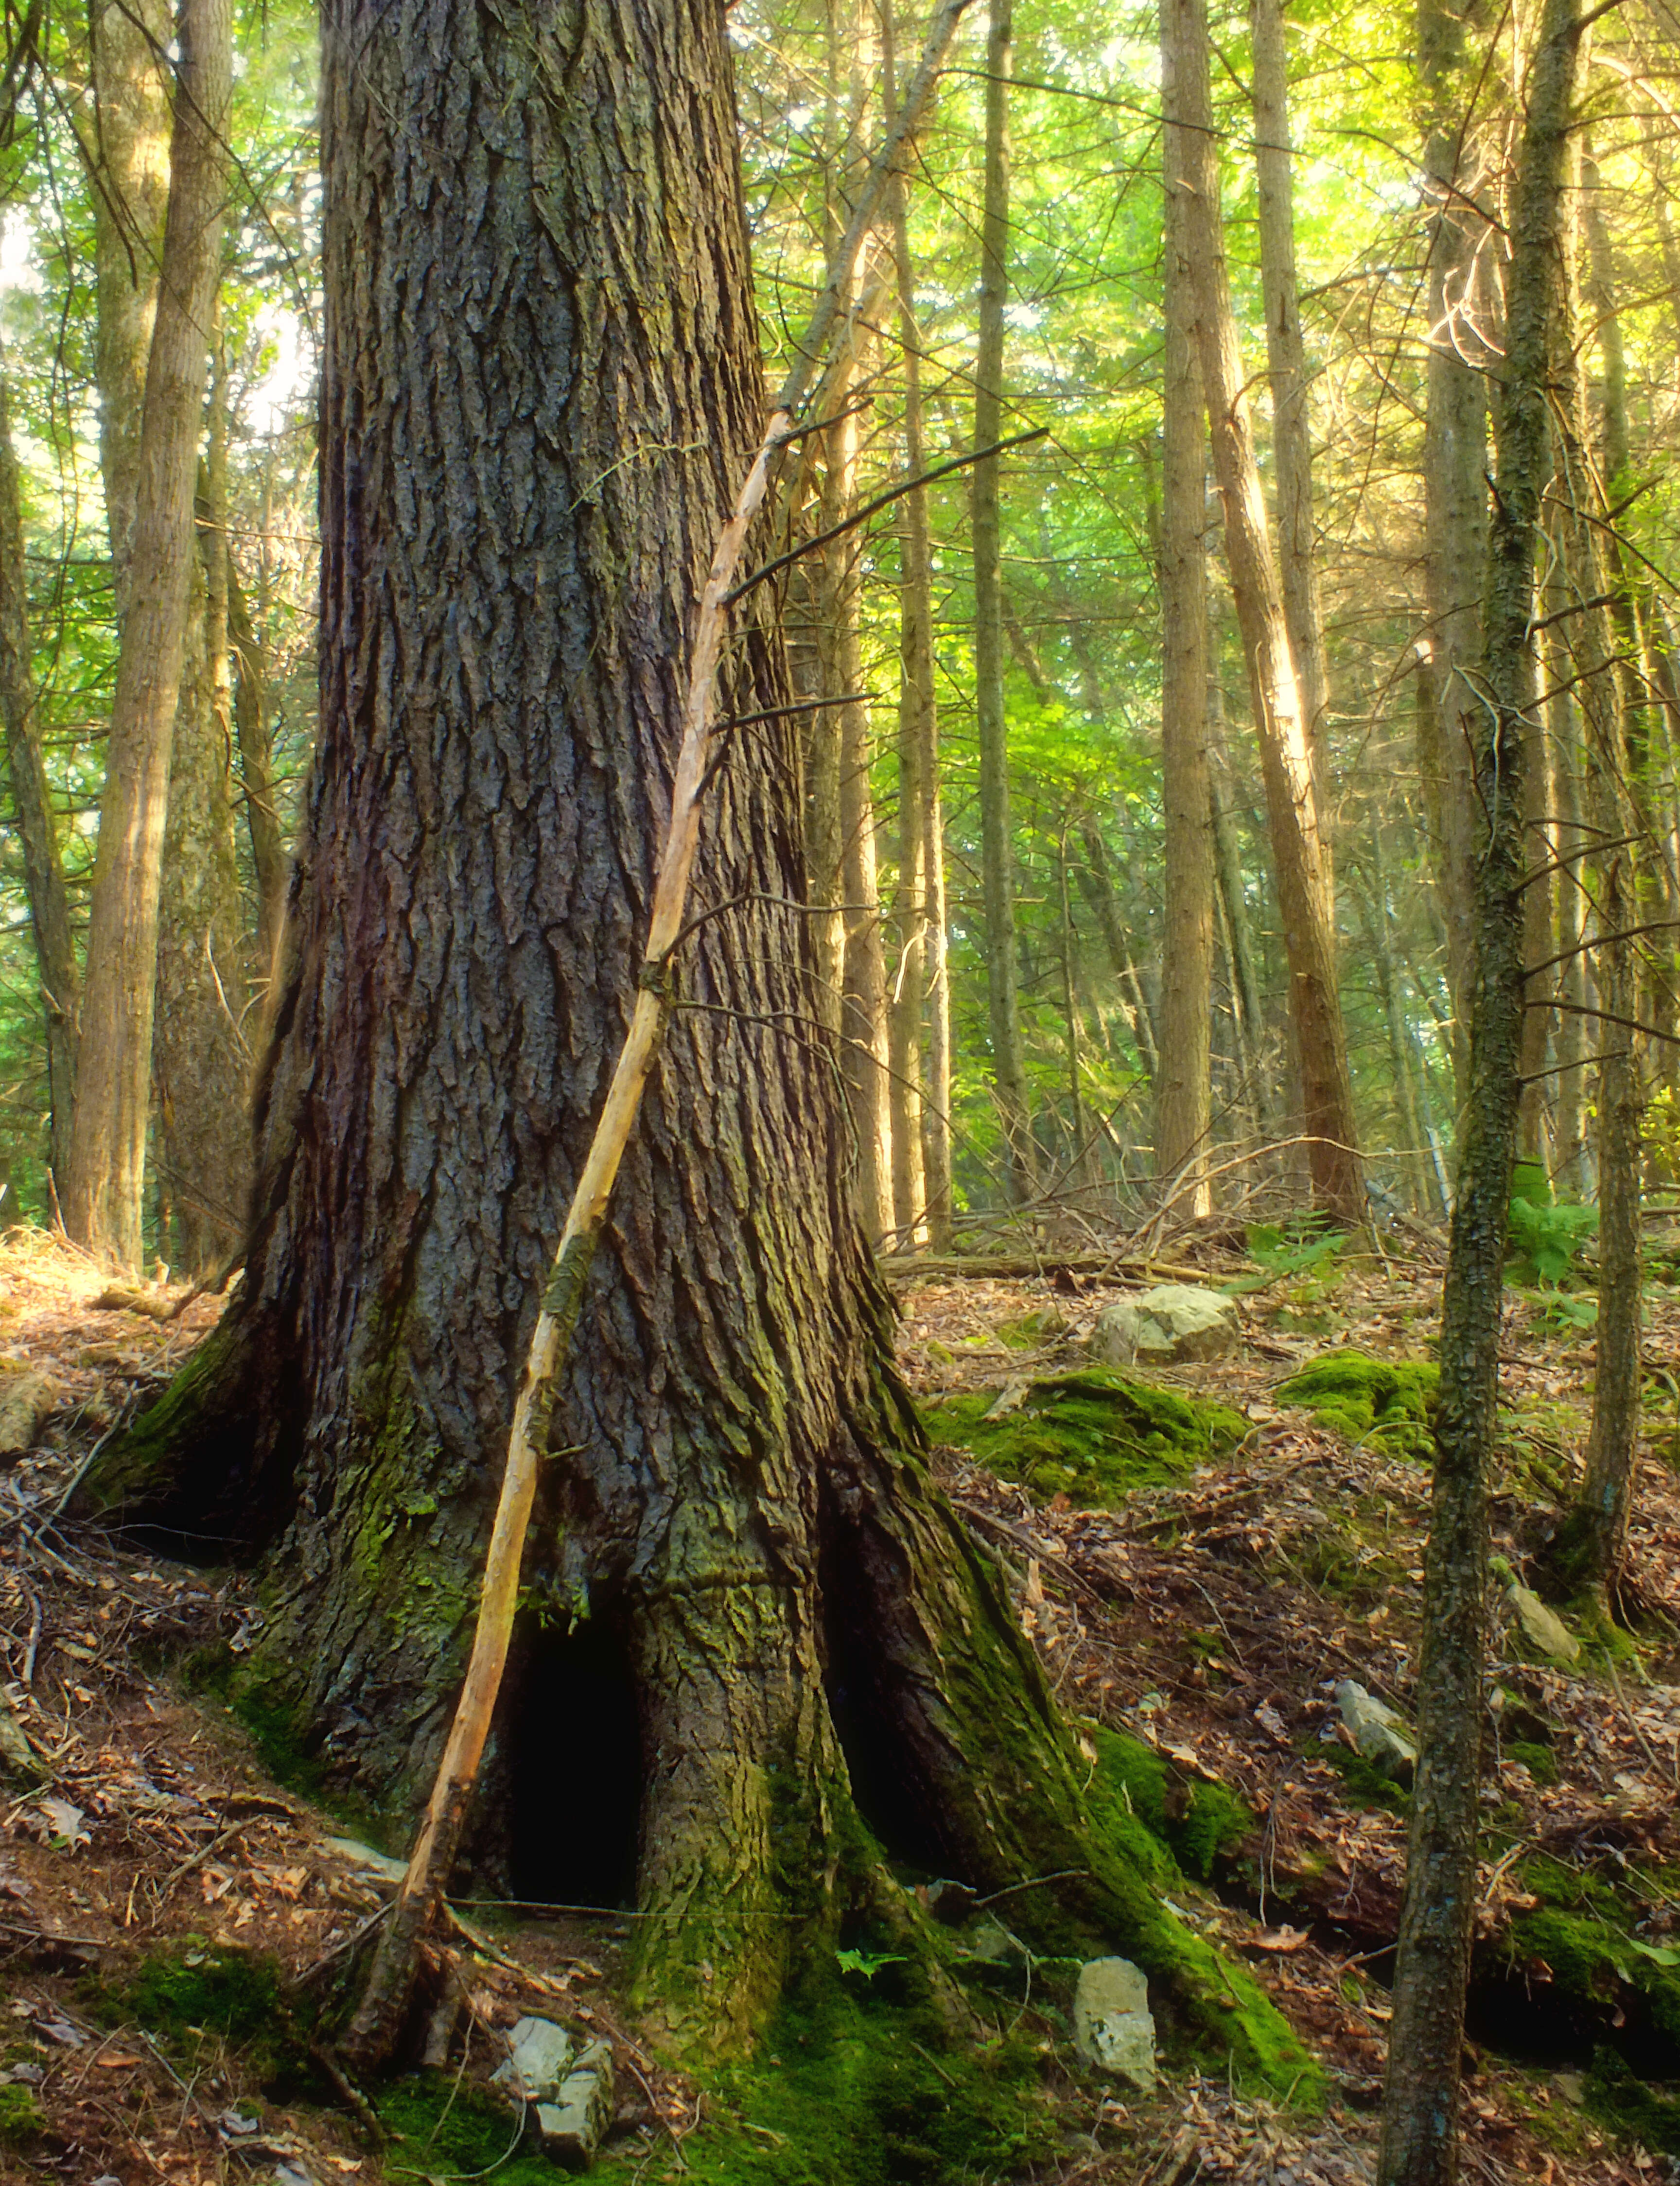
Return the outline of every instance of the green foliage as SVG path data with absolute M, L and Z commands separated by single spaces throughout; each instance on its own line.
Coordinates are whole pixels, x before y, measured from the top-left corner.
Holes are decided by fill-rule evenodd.
M 1599 1228 L 1599 1210 L 1594 1207 L 1572 1202 L 1539 1204 L 1527 1198 L 1513 1197 L 1509 1209 L 1510 1247 L 1513 1257 L 1508 1270 L 1520 1280 L 1529 1279 L 1545 1284 L 1558 1284 L 1569 1276 L 1582 1247 Z
M 871 1981 L 878 1972 L 886 1965 L 907 1963 L 904 1953 L 871 1953 L 855 1948 L 843 1948 L 835 1951 L 836 1961 L 843 1973 L 857 1974 Z
M 1224 1295 L 1238 1296 L 1257 1292 L 1280 1281 L 1307 1272 L 1334 1257 L 1347 1242 L 1346 1232 L 1316 1232 L 1309 1226 L 1298 1224 L 1283 1226 L 1250 1223 L 1246 1230 L 1246 1247 L 1250 1258 L 1258 1263 L 1263 1272 L 1256 1276 L 1238 1278 L 1219 1286 Z
M 1439 1369 L 1431 1362 L 1382 1360 L 1352 1348 L 1327 1354 L 1280 1385 L 1276 1393 L 1283 1402 L 1309 1409 L 1317 1424 L 1346 1435 L 1352 1442 L 1373 1442 L 1393 1455 L 1425 1460 L 1431 1449 L 1430 1423 L 1438 1386 Z
M 1022 1483 L 1044 1500 L 1061 1492 L 1086 1507 L 1113 1505 L 1136 1487 L 1162 1485 L 1180 1478 L 1196 1464 L 1235 1448 L 1249 1431 L 1246 1421 L 1232 1410 L 1108 1370 L 1090 1369 L 1035 1382 L 1020 1409 L 995 1421 L 985 1417 L 994 1400 L 988 1393 L 948 1398 L 925 1409 L 923 1418 L 932 1439 L 962 1446 L 1002 1477 Z

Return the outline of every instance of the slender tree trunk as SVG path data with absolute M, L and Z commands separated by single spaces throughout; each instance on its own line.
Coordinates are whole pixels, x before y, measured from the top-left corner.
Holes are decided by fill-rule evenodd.
M 1004 1132 L 1010 1190 L 1017 1202 L 1031 1198 L 1037 1185 L 1019 1008 L 1007 725 L 1005 709 L 999 475 L 995 461 L 976 467 L 971 494 L 976 619 L 975 652 L 988 1011 L 994 1088 Z M 986 132 L 974 425 L 977 446 L 990 446 L 1000 437 L 1009 231 L 1008 81 L 1012 68 L 1012 0 L 989 0 L 985 103 Z
M 1371 838 L 1371 884 L 1356 889 L 1387 1037 L 1393 1089 L 1395 1127 L 1403 1151 L 1404 1170 L 1415 1209 L 1425 1212 L 1433 1199 L 1430 1157 L 1421 1120 L 1414 1070 L 1414 1051 L 1409 1026 L 1407 1023 L 1390 940 L 1391 911 L 1379 830 L 1374 825 Z
M 1524 756 L 1525 804 L 1524 836 L 1526 855 L 1537 870 L 1549 861 L 1547 820 L 1555 809 L 1550 772 L 1547 716 L 1543 702 L 1537 701 L 1526 715 L 1527 744 Z M 1523 1084 L 1519 1118 L 1519 1158 L 1538 1163 L 1546 1162 L 1544 1082 L 1550 1012 L 1532 1006 L 1525 1012 L 1520 1062 Z M 1550 877 L 1533 882 L 1525 891 L 1525 961 L 1537 965 L 1554 955 L 1552 881 Z
M 239 1292 L 174 1389 L 89 1477 L 90 1497 L 261 1553 L 269 1623 L 238 1666 L 237 1696 L 399 1829 L 424 1796 L 460 1673 L 510 1416 L 559 1228 L 630 1015 L 654 974 L 643 954 L 700 580 L 764 422 L 725 20 L 708 0 L 499 9 L 389 0 L 371 37 L 364 0 L 332 0 L 324 14 L 322 723 L 283 998 L 261 1096 L 259 1216 Z M 935 1488 L 891 1352 L 891 1316 L 842 1176 L 844 1105 L 826 1054 L 800 1032 L 813 961 L 801 891 L 795 733 L 772 718 L 720 769 L 695 874 L 718 907 L 672 965 L 675 1020 L 639 1113 L 554 1403 L 513 1663 L 479 1803 L 477 1856 L 540 1858 L 553 1896 L 577 1896 L 585 1804 L 639 1860 L 632 1996 L 654 2032 L 740 2049 L 807 1969 L 831 1984 L 842 1920 L 856 1912 L 914 1934 L 921 1916 L 875 1846 L 988 1892 L 1047 1878 L 1011 1921 L 1024 1935 L 1109 1933 L 1150 1970 L 1191 2032 L 1284 2087 L 1313 2071 L 1250 1976 L 1178 1925 L 1084 1808 L 1079 1761 L 995 1576 Z M 545 1768 L 575 1741 L 580 1697 L 612 1662 L 629 1772 L 557 1802 Z M 771 714 L 788 696 L 775 626 L 752 593 L 732 626 L 719 715 Z
M 1197 340 L 1234 594 L 1247 661 L 1265 787 L 1302 1076 L 1303 1113 L 1315 1203 L 1336 1220 L 1363 1228 L 1366 1217 L 1351 1082 L 1337 984 L 1332 911 L 1302 701 L 1266 521 L 1229 287 L 1210 92 L 1205 0 L 1163 0 L 1163 47 L 1173 49 L 1173 106 L 1167 119 L 1179 125 L 1189 261 L 1194 274 Z
M 1093 821 L 1080 830 L 1085 859 L 1078 874 L 1082 892 L 1097 915 L 1139 1062 L 1153 1084 L 1160 1068 L 1159 1050 L 1151 1011 L 1137 971 L 1127 926 L 1106 842 L 1100 827 Z
M 160 294 L 148 358 L 131 543 L 125 553 L 121 496 L 127 490 L 126 442 L 110 432 L 113 545 L 123 625 L 88 943 L 84 1053 L 64 1207 L 71 1236 L 132 1265 L 138 1260 L 156 959 L 159 888 L 173 724 L 193 563 L 193 496 L 209 315 L 218 268 L 225 166 L 221 143 L 231 73 L 231 22 L 221 0 L 198 0 L 181 20 L 179 77 Z M 114 395 L 107 404 L 114 427 L 121 407 Z
M 1210 637 L 1207 702 L 1208 728 L 1210 816 L 1218 894 L 1227 934 L 1235 1003 L 1241 1018 L 1246 1098 L 1257 1135 L 1272 1133 L 1275 1107 L 1263 1072 L 1266 1033 L 1234 802 L 1222 673 L 1221 619 L 1216 602 L 1209 604 L 1208 625 Z
M 1581 946 L 1587 928 L 1580 866 L 1568 862 L 1555 875 L 1556 916 L 1553 946 L 1541 954 L 1561 953 L 1564 961 L 1555 968 L 1556 989 L 1571 1007 L 1559 1012 L 1553 1046 L 1556 1063 L 1553 1184 L 1559 1197 L 1582 1199 L 1587 1193 L 1586 1058 L 1589 1051 L 1589 1021 L 1582 1013 L 1587 1003 L 1588 956 Z M 1550 855 L 1567 857 L 1583 848 L 1578 738 L 1571 689 L 1573 673 L 1565 625 L 1554 622 L 1545 632 L 1543 659 L 1555 818 Z M 1548 614 L 1563 604 L 1563 586 L 1554 582 L 1543 597 Z M 1561 536 L 1551 541 L 1551 558 L 1559 571 L 1564 567 Z
M 194 548 L 193 498 L 210 313 L 219 270 L 227 171 L 224 137 L 231 81 L 231 17 L 227 0 L 184 0 L 177 38 L 180 54 L 162 277 L 148 367 L 131 578 L 113 710 L 89 931 L 76 1113 L 63 1212 L 76 1242 L 137 1265 L 151 1058 L 160 865 L 168 799 L 172 731 Z
M 1489 265 L 1490 226 L 1480 206 L 1486 188 L 1465 38 L 1481 25 L 1481 0 L 1418 0 L 1417 28 L 1420 71 L 1431 108 L 1423 163 L 1431 212 L 1429 254 L 1430 340 L 1424 460 L 1426 628 L 1419 649 L 1431 692 L 1441 770 L 1440 830 L 1434 844 L 1438 891 L 1448 932 L 1447 975 L 1454 1005 L 1454 1068 L 1462 1093 L 1467 1061 L 1475 892 L 1471 847 L 1475 820 L 1471 757 L 1481 705 L 1472 682 L 1480 648 L 1479 609 L 1487 543 L 1486 373 L 1496 354 L 1489 336 L 1495 304 Z
M 869 708 L 858 702 L 840 708 L 840 813 L 843 847 L 842 886 L 845 926 L 843 1029 L 847 1038 L 843 1055 L 859 1150 L 859 1202 L 865 1231 L 876 1244 L 894 1227 L 888 991 L 884 958 L 874 809 L 870 776 L 871 746 Z M 837 614 L 832 675 L 843 689 L 857 690 L 861 672 L 855 538 L 850 534 L 833 544 L 845 554 L 847 566 L 832 575 Z M 848 513 L 855 504 L 854 450 L 843 464 Z M 835 431 L 854 434 L 854 420 Z
M 894 1217 L 901 1249 L 926 1243 L 940 1251 L 949 1233 L 949 1147 L 945 1111 L 935 1095 L 936 1113 L 930 1113 L 924 1101 L 923 1018 L 928 1000 L 932 906 L 929 877 L 930 834 L 938 804 L 937 703 L 933 645 L 929 524 L 925 494 L 918 490 L 899 505 L 899 664 L 897 926 L 899 953 L 894 972 L 889 1023 Z M 915 275 L 909 240 L 908 195 L 903 175 L 894 175 L 888 197 L 903 372 L 905 475 L 917 478 L 927 466 L 921 377 L 921 337 L 915 314 Z M 881 10 L 882 82 L 888 125 L 897 106 L 897 65 L 893 0 L 886 0 Z M 944 1099 L 949 1100 L 949 1062 Z
M 254 626 L 231 547 L 226 558 L 228 631 L 235 664 L 232 708 L 246 822 L 250 840 L 256 899 L 254 979 L 262 996 L 257 1036 L 251 1044 L 258 1055 L 266 1048 L 277 1000 L 289 869 L 278 814 L 267 703 L 269 669 L 266 648 Z
M 32 670 L 28 594 L 18 468 L 11 438 L 8 383 L 0 369 L 0 709 L 14 816 L 22 848 L 25 894 L 42 992 L 50 1103 L 48 1157 L 56 1189 L 61 1189 L 66 1173 L 75 1098 L 80 980 L 57 826 L 42 745 Z
M 1207 739 L 1207 639 L 1205 552 L 1206 462 L 1201 382 L 1195 339 L 1196 319 L 1185 192 L 1184 130 L 1169 125 L 1164 138 L 1163 320 L 1162 506 L 1158 572 L 1162 627 L 1162 743 L 1164 896 L 1159 1062 L 1154 1084 L 1156 1170 L 1163 1190 L 1191 1185 L 1181 1204 L 1196 1218 L 1211 1211 L 1211 1196 L 1203 1175 L 1211 1114 L 1210 1051 L 1214 871 Z M 1163 104 L 1169 115 L 1177 110 L 1176 48 L 1164 15 L 1162 48 Z
M 167 51 L 173 35 L 170 8 L 160 0 L 97 0 L 90 11 L 97 135 L 92 153 L 96 297 L 95 368 L 100 398 L 100 447 L 119 631 L 126 617 L 141 481 L 143 422 L 171 182 L 171 113 Z
M 1260 267 L 1273 414 L 1273 447 L 1279 563 L 1285 617 L 1298 681 L 1319 814 L 1324 816 L 1329 789 L 1327 753 L 1329 686 L 1316 576 L 1316 537 L 1313 515 L 1308 371 L 1301 321 L 1295 241 L 1286 45 L 1281 0 L 1251 0 Z M 1327 880 L 1331 864 L 1328 838 L 1322 844 Z
M 1602 1056 L 1597 1081 L 1599 1287 L 1593 1410 L 1582 1493 L 1565 1533 L 1572 1573 L 1604 1591 L 1615 1583 L 1625 1552 L 1642 1383 L 1641 1277 L 1641 1087 L 1632 1022 L 1640 1008 L 1633 942 L 1620 937 L 1655 906 L 1642 905 L 1632 847 L 1619 839 L 1637 830 L 1633 789 L 1644 757 L 1636 675 L 1638 638 L 1625 569 L 1602 531 L 1613 480 L 1627 474 L 1626 416 L 1620 339 L 1604 350 L 1603 465 L 1593 460 L 1592 406 L 1581 357 L 1573 285 L 1553 374 L 1560 393 L 1557 493 L 1563 504 L 1565 587 L 1573 610 L 1564 625 L 1585 730 L 1588 816 L 1599 851 L 1589 860 L 1600 934 L 1593 966 L 1604 1017 L 1592 1025 Z M 1596 169 L 1577 150 L 1578 194 L 1588 272 L 1584 298 L 1593 317 L 1616 322 L 1604 235 L 1593 241 Z
M 1512 210 L 1506 345 L 1498 390 L 1498 474 L 1483 619 L 1482 689 L 1492 711 L 1475 745 L 1476 788 L 1485 832 L 1478 847 L 1476 984 L 1470 1079 L 1444 1295 L 1433 1499 L 1419 1676 L 1420 1752 L 1399 1937 L 1378 2186 L 1450 2186 L 1456 2174 L 1464 2014 L 1476 1909 L 1478 1807 L 1481 1775 L 1488 1471 L 1494 1439 L 1507 1213 L 1520 1100 L 1519 1066 L 1523 1000 L 1524 756 L 1534 687 L 1532 617 L 1539 513 L 1549 467 L 1548 401 L 1560 272 L 1560 206 L 1579 43 L 1571 0 L 1546 0 L 1527 86 L 1528 104 Z

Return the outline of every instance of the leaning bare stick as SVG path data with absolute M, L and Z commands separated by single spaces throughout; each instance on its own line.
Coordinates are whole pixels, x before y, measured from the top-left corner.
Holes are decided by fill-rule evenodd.
M 363 2071 L 378 2068 L 395 2051 L 412 1996 L 422 1937 L 434 1917 L 456 1850 L 502 1679 L 512 1634 L 522 1556 L 558 1376 L 564 1364 L 621 1160 L 668 1023 L 669 962 L 681 933 L 708 764 L 715 679 L 735 577 L 750 527 L 764 498 L 771 468 L 828 351 L 865 239 L 881 209 L 888 182 L 927 106 L 944 52 L 968 0 L 942 0 L 904 107 L 876 154 L 820 296 L 715 551 L 700 603 L 670 811 L 631 1022 L 565 1222 L 530 1347 L 511 1427 L 506 1468 L 491 1534 L 471 1659 L 421 1831 L 384 1930 L 367 1984 L 343 2045 L 349 2061 Z

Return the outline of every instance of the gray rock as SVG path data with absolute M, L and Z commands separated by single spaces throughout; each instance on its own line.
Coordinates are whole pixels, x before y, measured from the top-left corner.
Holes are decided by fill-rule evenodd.
M 988 1919 L 978 1926 L 969 1939 L 967 1947 L 970 1957 L 982 1963 L 1001 1968 L 1024 1966 L 1028 1954 L 1022 1944 L 997 1921 Z
M 1092 1356 L 1108 1364 L 1123 1365 L 1214 1359 L 1234 1354 L 1241 1339 L 1235 1302 L 1197 1286 L 1172 1283 L 1116 1302 L 1102 1310 L 1090 1339 Z
M 1579 1661 L 1582 1645 L 1558 1615 L 1528 1589 L 1515 1580 L 1506 1589 L 1506 1599 L 1514 1611 L 1523 1634 L 1531 1645 L 1554 1660 L 1572 1666 Z
M 1088 1961 L 1080 1970 L 1074 2000 L 1074 2034 L 1076 2049 L 1081 2059 L 1100 2071 L 1124 2079 L 1140 2092 L 1150 2092 L 1155 2084 L 1155 2022 L 1147 2008 L 1147 1978 L 1134 1964 L 1119 1957 Z
M 612 2046 L 607 2040 L 596 2040 L 585 2046 L 559 2087 L 555 2100 L 537 2105 L 535 2116 L 546 2153 L 555 2161 L 576 2172 L 587 2169 L 614 2116 L 614 2081 Z
M 1414 1770 L 1418 1755 L 1414 1735 L 1402 1717 L 1353 1679 L 1342 1679 L 1335 1688 L 1335 1696 L 1343 1719 L 1361 1755 L 1376 1768 L 1397 1781 L 1408 1780 Z
M 382 1853 L 359 1841 L 346 1837 L 334 1837 L 325 1840 L 325 1848 L 350 1864 L 363 1868 L 384 1881 L 400 1882 L 406 1874 L 407 1862 Z
M 533 2104 L 548 2103 L 557 2097 L 572 2065 L 572 2042 L 566 2031 L 553 2022 L 536 2017 L 523 2017 L 509 2035 L 510 2055 L 492 2076 L 493 2081 Z

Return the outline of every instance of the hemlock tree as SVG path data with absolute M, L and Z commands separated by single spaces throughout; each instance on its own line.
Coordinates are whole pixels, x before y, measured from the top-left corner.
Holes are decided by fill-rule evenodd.
M 702 575 L 764 421 L 744 228 L 724 22 L 707 0 L 479 9 L 450 0 L 334 0 L 325 12 L 322 718 L 274 1043 L 260 1090 L 258 1220 L 242 1289 L 183 1376 L 89 1484 L 104 1508 L 264 1560 L 268 1626 L 239 1673 L 245 1696 L 338 1785 L 398 1818 L 423 1802 L 455 1694 L 517 1382 L 560 1220 L 630 1012 Z M 876 1841 L 986 1891 L 1052 1876 L 1016 1919 L 1030 1933 L 1116 1937 L 1152 1972 L 1160 2000 L 1224 2058 L 1285 2087 L 1314 2071 L 1251 1977 L 1177 1925 L 1127 1853 L 1135 1825 L 1093 1792 L 995 1577 L 928 1479 L 919 1430 L 890 1360 L 889 1312 L 848 1202 L 842 1094 L 809 1030 L 794 722 L 777 637 L 752 595 L 731 644 L 721 712 L 753 727 L 729 741 L 698 856 L 702 924 L 678 963 L 678 1020 L 640 1115 L 562 1389 L 527 1563 L 529 1614 L 479 1820 L 479 1857 L 493 1863 L 529 1819 L 563 1887 L 569 1791 L 535 1810 L 521 1775 L 557 1747 L 610 1662 L 608 1742 L 630 1740 L 640 1843 L 636 1977 L 656 2021 L 719 2047 L 743 2045 L 802 1971 L 830 1981 L 843 1917 L 905 1935 L 918 1918 Z M 581 1643 L 540 1638 L 587 1617 Z

